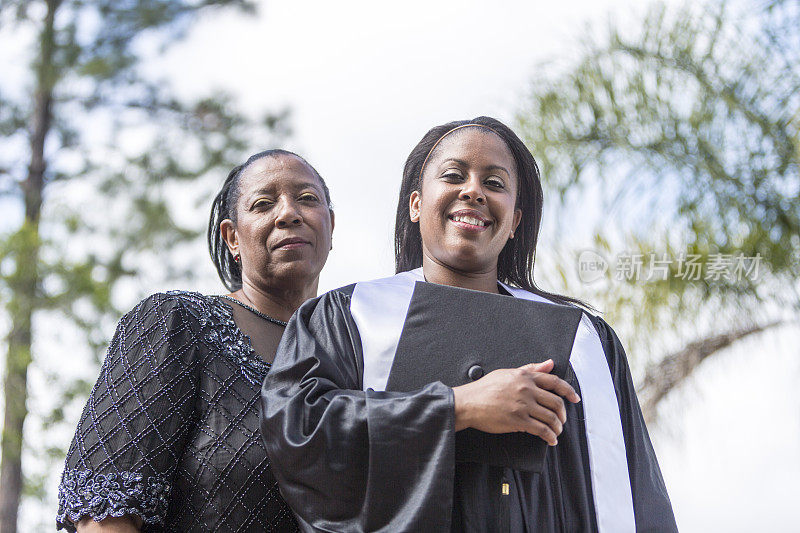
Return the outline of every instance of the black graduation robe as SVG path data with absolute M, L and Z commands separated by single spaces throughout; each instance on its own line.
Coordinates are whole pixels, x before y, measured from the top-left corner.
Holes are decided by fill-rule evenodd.
M 437 381 L 409 394 L 384 391 L 415 283 L 423 280 L 421 269 L 386 278 L 340 288 L 305 303 L 290 320 L 262 391 L 262 434 L 282 493 L 305 531 L 347 532 L 546 531 L 615 532 L 634 531 L 677 531 L 673 512 L 636 397 L 625 353 L 615 333 L 602 319 L 584 312 L 573 346 L 567 378 L 583 399 L 578 405 L 566 402 L 567 420 L 557 446 L 548 449 L 543 472 L 533 473 L 456 461 L 453 390 Z M 511 296 L 548 302 L 527 291 L 502 285 Z M 543 359 L 532 353 L 532 361 Z

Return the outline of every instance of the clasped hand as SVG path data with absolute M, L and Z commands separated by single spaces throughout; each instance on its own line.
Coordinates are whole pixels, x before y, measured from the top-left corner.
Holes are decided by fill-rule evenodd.
M 578 395 L 567 382 L 550 373 L 554 367 L 552 359 L 541 363 L 534 363 L 511 369 L 498 369 L 471 383 L 453 388 L 455 400 L 456 432 L 469 427 L 490 433 L 525 432 L 540 437 L 550 445 L 556 445 L 566 419 L 565 399 L 573 403 L 581 401 Z

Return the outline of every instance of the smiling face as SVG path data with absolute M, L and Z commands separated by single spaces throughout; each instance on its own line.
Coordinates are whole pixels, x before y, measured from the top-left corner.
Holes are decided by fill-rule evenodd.
M 516 207 L 518 185 L 515 161 L 505 142 L 492 132 L 480 127 L 470 127 L 451 133 L 441 140 L 426 163 L 422 178 L 421 191 L 412 192 L 410 199 L 410 217 L 413 222 L 419 222 L 425 260 L 432 261 L 451 270 L 466 273 L 484 273 L 496 271 L 498 256 L 518 225 L 522 214 Z
M 293 156 L 280 155 L 261 158 L 245 168 L 239 180 L 238 197 L 236 204 L 236 222 L 227 219 L 220 224 L 222 234 L 232 254 L 240 254 L 243 284 L 266 290 L 273 288 L 293 289 L 317 282 L 319 274 L 325 263 L 330 249 L 334 219 L 326 201 L 321 182 L 307 164 Z

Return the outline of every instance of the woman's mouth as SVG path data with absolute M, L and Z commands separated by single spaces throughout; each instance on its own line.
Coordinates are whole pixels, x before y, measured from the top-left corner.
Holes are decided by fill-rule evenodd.
M 479 232 L 484 231 L 488 228 L 491 222 L 477 213 L 472 213 L 458 212 L 448 216 L 449 220 L 459 227 L 466 230 Z
M 310 242 L 304 239 L 298 238 L 288 238 L 280 241 L 275 245 L 273 249 L 278 250 L 278 249 L 285 250 L 291 250 L 295 249 L 300 248 L 306 245 L 310 245 Z

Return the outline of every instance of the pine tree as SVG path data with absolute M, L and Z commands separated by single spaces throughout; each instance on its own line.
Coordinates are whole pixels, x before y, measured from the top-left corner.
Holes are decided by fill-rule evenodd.
M 166 276 L 183 273 L 169 258 L 169 250 L 180 249 L 181 243 L 195 240 L 204 221 L 180 222 L 178 199 L 191 208 L 191 200 L 203 196 L 202 177 L 214 175 L 218 180 L 247 153 L 268 146 L 287 133 L 285 112 L 253 120 L 236 111 L 230 98 L 220 93 L 189 103 L 172 96 L 166 83 L 146 78 L 141 68 L 150 48 L 159 52 L 185 34 L 202 13 L 235 8 L 251 14 L 254 7 L 245 0 L 56 0 L 16 1 L 0 3 L 0 24 L 7 39 L 29 39 L 30 66 L 23 80 L 4 75 L 0 83 L 0 197 L 5 215 L 0 231 L 0 300 L 8 325 L 3 392 L 4 412 L 0 469 L 0 532 L 15 532 L 24 480 L 21 461 L 25 437 L 24 426 L 28 410 L 28 370 L 42 348 L 37 341 L 50 323 L 70 323 L 80 328 L 88 344 L 99 355 L 108 333 L 105 323 L 120 316 L 112 294 L 121 281 L 147 275 Z M 83 398 L 89 382 L 83 381 L 63 387 L 65 395 L 48 422 L 63 418 L 63 404 L 73 397 Z M 184 261 L 183 274 L 191 266 Z

